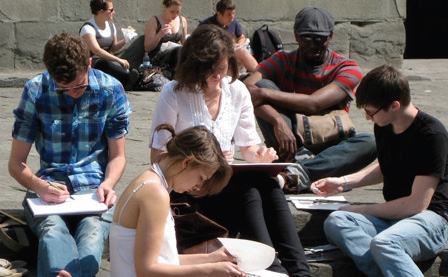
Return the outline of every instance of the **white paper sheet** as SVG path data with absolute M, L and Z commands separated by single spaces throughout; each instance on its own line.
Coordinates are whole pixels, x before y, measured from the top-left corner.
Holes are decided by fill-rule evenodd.
M 338 210 L 340 207 L 349 205 L 346 200 L 344 196 L 337 196 L 325 197 L 327 198 L 317 196 L 315 197 L 298 197 L 292 196 L 288 198 L 293 204 L 297 209 L 312 210 Z M 326 201 L 336 201 L 331 203 L 323 202 L 319 202 L 319 200 Z
M 40 198 L 27 198 L 28 204 L 35 217 L 40 217 L 57 214 L 60 215 L 88 214 L 99 214 L 107 211 L 107 207 L 104 203 L 100 203 L 96 193 L 90 194 L 72 195 L 75 200 L 68 198 L 64 203 L 56 204 L 52 203 L 48 203 L 44 201 Z
M 237 263 L 239 267 L 250 276 L 269 277 L 287 277 L 287 275 L 274 272 L 265 269 L 270 266 L 273 262 L 275 258 L 275 252 L 274 248 L 264 244 L 254 241 L 241 239 L 225 238 L 218 238 L 223 245 L 229 252 L 229 253 L 237 258 Z

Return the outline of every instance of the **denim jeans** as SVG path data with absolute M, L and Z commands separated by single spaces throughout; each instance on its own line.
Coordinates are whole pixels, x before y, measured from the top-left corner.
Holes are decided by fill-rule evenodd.
M 324 224 L 324 230 L 329 241 L 339 247 L 344 252 L 353 259 L 358 268 L 368 276 L 424 276 L 414 262 L 429 260 L 445 249 L 448 235 L 447 226 L 447 221 L 439 215 L 431 211 L 427 210 L 411 217 L 400 220 L 386 220 L 356 213 L 341 211 L 332 212 Z
M 298 174 L 300 179 L 305 187 L 309 187 L 311 183 L 325 177 L 337 177 L 359 171 L 375 160 L 377 156 L 374 134 L 362 133 L 346 139 L 339 143 L 324 150 L 316 155 L 312 158 L 301 161 L 296 161 L 298 165 L 288 167 L 287 170 L 295 174 Z M 272 125 L 260 118 L 257 118 L 258 124 L 264 136 L 267 147 L 274 147 L 278 152 L 278 143 Z M 278 107 L 274 107 L 280 113 L 294 133 L 298 142 L 298 147 L 301 146 L 300 139 L 296 133 L 297 125 L 295 113 Z M 262 79 L 255 84 L 258 86 L 278 90 L 280 89 L 271 81 L 266 79 Z
M 32 192 L 28 192 L 23 203 L 25 216 L 30 227 L 37 236 L 39 240 L 38 247 L 37 276 L 47 277 L 48 276 L 56 276 L 61 269 L 65 269 L 73 276 L 83 276 L 88 277 L 95 276 L 99 270 L 104 246 L 104 242 L 108 235 L 110 224 L 113 214 L 113 208 L 102 215 L 63 216 L 55 215 L 44 217 L 34 218 L 26 202 L 26 198 L 37 196 Z M 94 190 L 84 190 L 76 194 L 97 192 Z

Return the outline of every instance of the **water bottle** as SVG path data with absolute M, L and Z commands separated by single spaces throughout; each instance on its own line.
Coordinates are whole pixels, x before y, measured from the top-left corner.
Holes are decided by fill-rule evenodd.
M 145 52 L 145 54 L 143 58 L 143 68 L 148 69 L 150 69 L 152 66 L 150 62 L 150 59 L 148 55 L 148 52 Z
M 252 56 L 254 56 L 254 53 L 249 43 L 247 46 L 247 49 Z

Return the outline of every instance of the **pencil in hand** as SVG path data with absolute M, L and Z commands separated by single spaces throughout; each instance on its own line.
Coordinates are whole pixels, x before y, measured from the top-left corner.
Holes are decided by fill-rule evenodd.
M 62 191 L 62 190 L 61 188 L 50 181 L 48 181 L 48 184 L 53 187 L 60 191 Z M 69 199 L 75 200 L 73 196 L 72 195 L 68 196 L 71 198 Z

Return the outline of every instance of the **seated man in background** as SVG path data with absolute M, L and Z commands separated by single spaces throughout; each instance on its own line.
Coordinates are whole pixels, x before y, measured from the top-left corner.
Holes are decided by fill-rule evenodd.
M 237 61 L 243 65 L 248 72 L 254 72 L 258 63 L 245 46 L 246 38 L 242 31 L 241 25 L 235 17 L 236 6 L 233 0 L 219 0 L 216 6 L 216 14 L 202 21 L 199 25 L 206 24 L 214 24 L 220 26 L 229 32 L 234 38 L 236 43 L 235 48 L 235 54 Z
M 322 151 L 312 158 L 300 161 L 299 156 L 307 150 L 302 147 L 302 142 L 296 131 L 297 127 L 296 113 L 311 115 L 316 115 L 328 110 L 344 110 L 348 112 L 350 101 L 354 99 L 354 89 L 363 76 L 356 62 L 341 56 L 328 48 L 333 36 L 334 20 L 330 13 L 326 10 L 314 7 L 308 7 L 300 11 L 296 17 L 294 27 L 295 35 L 299 48 L 291 52 L 279 51 L 260 63 L 255 72 L 244 81 L 250 91 L 259 126 L 264 136 L 266 145 L 275 148 L 283 161 L 297 163 L 288 167 L 278 178 L 280 185 L 284 187 L 285 192 L 299 192 L 310 187 L 311 182 L 330 176 L 339 176 L 360 170 L 376 159 L 376 152 L 373 134 L 357 134 L 343 140 L 337 144 Z
M 324 229 L 329 241 L 339 247 L 353 259 L 358 268 L 368 276 L 424 276 L 414 261 L 428 261 L 446 248 L 448 233 L 448 134 L 442 123 L 437 119 L 417 109 L 411 102 L 410 89 L 406 77 L 394 68 L 386 65 L 374 69 L 366 75 L 357 90 L 357 106 L 365 110 L 366 118 L 374 122 L 374 130 L 378 152 L 378 163 L 356 173 L 338 178 L 326 178 L 311 184 L 314 192 L 325 197 L 336 194 L 348 189 L 383 183 L 383 194 L 386 202 L 372 205 L 352 205 L 341 207 L 340 211 L 332 212 L 325 222 Z
M 28 190 L 26 197 L 39 197 L 48 203 L 63 203 L 71 194 L 96 193 L 100 202 L 104 203 L 109 207 L 113 206 L 117 198 L 114 188 L 120 179 L 125 167 L 125 135 L 128 131 L 129 123 L 128 117 L 131 111 L 123 86 L 117 79 L 98 70 L 90 69 L 89 49 L 79 36 L 64 33 L 53 37 L 46 44 L 43 57 L 43 61 L 48 71 L 37 76 L 27 82 L 18 106 L 14 111 L 15 120 L 12 134 L 13 138 L 8 167 L 11 176 Z M 24 203 L 25 215 L 30 227 L 39 239 L 37 264 L 38 276 L 56 276 L 60 270 L 65 269 L 75 276 L 95 276 L 99 269 L 105 240 L 108 235 L 113 209 L 102 215 L 93 215 L 33 217 L 26 201 Z M 27 164 L 27 159 L 34 142 L 40 158 L 40 168 L 35 175 Z

